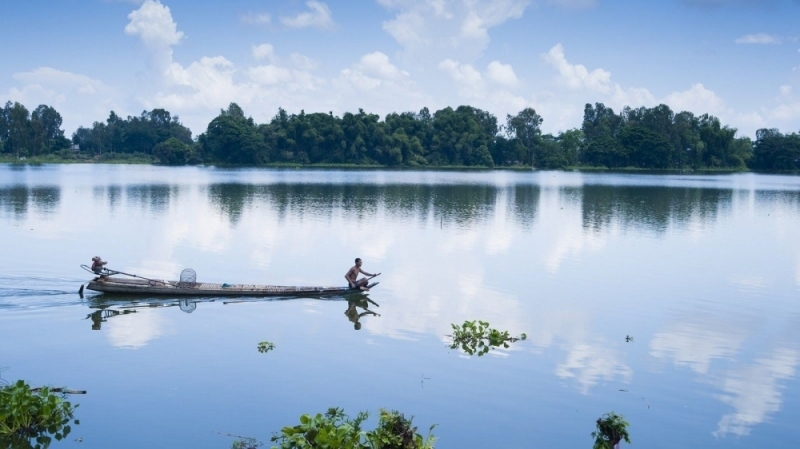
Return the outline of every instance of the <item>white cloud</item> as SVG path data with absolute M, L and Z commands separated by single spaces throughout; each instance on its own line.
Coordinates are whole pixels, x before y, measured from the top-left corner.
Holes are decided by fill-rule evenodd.
M 270 24 L 272 19 L 270 14 L 266 13 L 255 13 L 249 12 L 240 16 L 240 21 L 247 24 L 258 25 L 266 25 Z
M 280 17 L 281 23 L 292 28 L 305 28 L 310 27 L 322 29 L 331 29 L 334 25 L 330 8 L 324 3 L 313 0 L 309 0 L 306 4 L 310 10 L 293 17 Z
M 341 71 L 338 77 L 331 83 L 334 90 L 338 110 L 353 111 L 365 106 L 365 102 L 373 105 L 370 112 L 385 114 L 391 112 L 414 111 L 431 104 L 433 100 L 422 92 L 408 72 L 401 70 L 394 65 L 386 55 L 380 52 L 374 52 L 362 56 L 358 62 Z
M 263 85 L 275 85 L 290 82 L 293 77 L 291 72 L 289 69 L 272 65 L 251 67 L 247 71 L 249 78 L 258 84 Z
M 159 337 L 164 333 L 163 329 L 169 325 L 168 321 L 163 317 L 164 310 L 139 308 L 135 313 L 117 315 L 109 318 L 105 326 L 107 330 L 106 337 L 112 346 L 128 349 L 137 349 L 146 346 L 150 341 Z
M 572 91 L 586 91 L 606 95 L 606 100 L 612 107 L 619 108 L 629 105 L 634 107 L 643 105 L 647 106 L 655 104 L 655 99 L 647 88 L 624 88 L 617 83 L 611 81 L 611 73 L 601 68 L 590 71 L 584 66 L 580 64 L 572 64 L 567 61 L 561 44 L 557 44 L 542 56 L 545 61 L 559 72 L 558 83 Z
M 313 70 L 317 68 L 317 63 L 312 59 L 304 55 L 297 53 L 292 53 L 290 56 L 290 60 L 294 66 L 298 69 L 303 70 Z
M 20 88 L 12 87 L 7 94 L 9 100 L 19 102 L 25 105 L 30 109 L 40 104 L 47 104 L 57 109 L 62 115 L 65 132 L 69 135 L 79 126 L 90 126 L 92 122 L 105 118 L 112 109 L 120 113 L 121 95 L 118 91 L 98 80 L 85 75 L 63 71 L 48 67 L 41 67 L 29 72 L 20 72 L 13 74 L 13 78 L 22 84 Z
M 683 321 L 675 323 L 663 331 L 655 334 L 649 345 L 651 356 L 664 360 L 672 360 L 676 366 L 685 366 L 699 374 L 708 374 L 712 362 L 717 359 L 731 359 L 739 350 L 745 340 L 747 333 L 742 331 L 743 327 L 731 326 L 711 320 L 706 317 L 700 317 L 690 322 Z M 715 326 L 721 330 L 714 330 Z
M 783 85 L 780 87 L 780 91 L 781 95 L 786 96 L 790 95 L 791 91 L 792 91 L 792 87 L 788 85 Z
M 785 381 L 795 377 L 796 368 L 800 361 L 800 353 L 794 350 L 784 348 L 775 350 L 767 357 L 756 360 L 754 364 L 730 372 L 720 381 L 723 393 L 719 399 L 735 408 L 735 412 L 723 415 L 718 424 L 718 428 L 713 434 L 718 437 L 730 434 L 741 436 L 748 435 L 752 427 L 767 420 L 770 415 L 779 411 L 783 400 L 781 381 Z
M 362 57 L 360 63 L 360 69 L 366 73 L 376 76 L 380 78 L 390 80 L 407 79 L 409 76 L 408 72 L 402 71 L 392 64 L 387 56 L 381 52 L 373 52 Z
M 183 32 L 177 31 L 177 26 L 172 17 L 169 7 L 163 5 L 157 0 L 146 0 L 139 9 L 132 12 L 128 15 L 129 22 L 124 29 L 126 34 L 135 36 L 139 36 L 146 45 L 154 47 L 169 47 L 178 44 L 184 36 Z
M 257 60 L 262 60 L 266 59 L 270 61 L 274 61 L 275 57 L 273 45 L 266 43 L 252 47 L 252 53 L 253 57 Z
M 490 41 L 489 30 L 510 20 L 520 18 L 530 2 L 529 0 L 477 0 L 464 2 L 455 0 L 438 0 L 434 1 L 416 0 L 382 0 L 378 2 L 388 9 L 397 11 L 395 17 L 383 23 L 383 29 L 393 37 L 403 48 L 402 56 L 407 63 L 426 65 L 434 65 L 445 59 L 451 59 L 472 62 L 480 56 Z
M 496 83 L 511 88 L 519 86 L 519 81 L 511 65 L 503 64 L 498 61 L 494 61 L 488 64 L 486 75 L 487 73 L 487 78 Z
M 564 50 L 562 44 L 557 44 L 546 53 L 542 55 L 545 61 L 559 72 L 560 76 L 559 81 L 567 88 L 573 90 L 578 90 L 583 89 L 605 93 L 610 92 L 612 86 L 610 81 L 611 73 L 600 68 L 589 72 L 587 68 L 580 64 L 572 64 L 568 62 L 565 56 Z
M 510 66 L 501 64 L 497 62 L 490 63 L 484 76 L 470 64 L 460 63 L 449 58 L 439 63 L 438 68 L 448 74 L 457 88 L 460 99 L 472 106 L 487 110 L 496 116 L 501 120 L 507 113 L 515 113 L 531 105 L 522 97 L 514 94 L 505 89 L 519 84 L 513 82 L 517 79 Z M 495 85 L 491 85 L 486 82 L 487 79 L 493 81 Z
M 716 115 L 721 115 L 729 112 L 725 105 L 725 102 L 712 91 L 708 89 L 701 83 L 697 83 L 687 90 L 680 92 L 674 92 L 669 95 L 662 101 L 676 111 L 691 111 L 695 113 L 708 113 Z
M 666 104 L 676 111 L 689 111 L 695 114 L 711 114 L 717 116 L 724 124 L 737 128 L 740 135 L 754 135 L 756 129 L 766 126 L 774 126 L 794 128 L 800 116 L 800 102 L 794 101 L 788 95 L 791 91 L 791 86 L 780 87 L 784 95 L 783 102 L 772 107 L 748 112 L 737 111 L 728 106 L 722 97 L 701 83 L 696 83 L 686 90 L 673 92 L 661 98 L 656 98 L 647 88 L 633 87 L 624 87 L 613 81 L 610 72 L 601 68 L 590 70 L 583 65 L 569 62 L 561 45 L 557 44 L 542 56 L 543 60 L 557 72 L 553 80 L 553 89 L 541 91 L 534 94 L 532 100 L 533 105 L 545 118 L 544 127 L 546 131 L 555 131 L 579 125 L 585 103 L 602 102 L 618 111 L 625 106 L 636 107 L 651 107 L 661 103 Z
M 533 103 L 536 108 L 541 110 L 544 117 L 557 116 L 556 120 L 550 121 L 548 129 L 556 130 L 578 125 L 582 116 L 584 104 L 592 102 L 602 102 L 617 110 L 625 106 L 637 107 L 642 106 L 653 106 L 657 104 L 656 99 L 647 88 L 630 87 L 626 88 L 611 80 L 611 73 L 601 68 L 590 70 L 581 64 L 572 64 L 566 58 L 562 44 L 557 44 L 546 53 L 541 55 L 543 60 L 557 72 L 554 82 L 556 91 L 546 91 L 535 94 Z
M 462 97 L 467 99 L 484 97 L 484 81 L 482 76 L 472 65 L 460 63 L 451 59 L 446 59 L 439 64 L 439 69 L 444 71 L 449 74 L 452 79 L 456 82 L 459 87 L 459 93 Z
M 741 44 L 780 44 L 782 40 L 778 37 L 773 35 L 769 35 L 764 33 L 760 33 L 756 34 L 751 34 L 742 36 L 736 39 L 734 43 Z
M 565 379 L 574 378 L 581 386 L 581 392 L 587 395 L 592 386 L 596 385 L 599 380 L 612 380 L 618 377 L 624 382 L 631 382 L 633 371 L 624 362 L 620 361 L 617 352 L 610 349 L 605 344 L 591 345 L 583 343 L 574 345 L 569 349 L 566 359 L 557 365 L 554 373 L 559 377 Z
M 125 34 L 133 36 L 138 36 L 151 53 L 152 60 L 156 73 L 164 70 L 172 60 L 172 47 L 180 42 L 184 37 L 184 33 L 177 30 L 177 24 L 173 19 L 169 7 L 163 5 L 157 0 L 146 0 L 139 9 L 133 11 L 127 16 L 130 21 L 124 28 Z

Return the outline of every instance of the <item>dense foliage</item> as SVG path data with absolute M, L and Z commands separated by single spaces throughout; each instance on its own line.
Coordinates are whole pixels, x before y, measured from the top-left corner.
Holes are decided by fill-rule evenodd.
M 31 113 L 22 104 L 7 102 L 0 114 L 0 152 L 15 158 L 55 155 L 66 158 L 73 143 L 83 156 L 124 159 L 134 157 L 168 165 L 207 163 L 237 165 L 292 164 L 345 164 L 396 167 L 440 166 L 471 166 L 480 167 L 513 166 L 553 169 L 583 166 L 614 168 L 671 169 L 717 169 L 800 170 L 800 133 L 782 134 L 776 129 L 758 129 L 755 144 L 749 137 L 736 137 L 737 130 L 724 125 L 714 116 L 673 111 L 664 104 L 651 108 L 624 108 L 618 114 L 601 103 L 586 105 L 581 128 L 564 131 L 556 135 L 541 133 L 542 118 L 533 108 L 527 108 L 514 115 L 507 115 L 502 125 L 492 113 L 469 106 L 449 107 L 433 112 L 425 108 L 417 112 L 390 113 L 384 118 L 361 110 L 338 117 L 330 113 L 290 114 L 282 109 L 267 123 L 258 124 L 233 102 L 211 121 L 203 133 L 193 140 L 191 131 L 166 110 L 156 109 L 123 119 L 112 111 L 105 122 L 96 122 L 89 128 L 79 127 L 70 140 L 63 136 L 61 115 L 50 106 L 41 105 Z
M 800 170 L 800 134 L 796 133 L 788 134 L 782 134 L 776 129 L 759 129 L 756 135 L 756 142 L 752 167 L 761 170 L 774 171 L 789 170 L 793 171 Z
M 675 113 L 667 106 L 663 104 L 653 108 L 624 108 L 620 114 L 598 102 L 594 106 L 586 104 L 582 128 L 584 139 L 580 163 L 591 166 L 652 168 L 657 169 L 680 168 L 745 168 L 753 153 L 753 146 L 750 138 L 735 138 L 736 129 L 721 125 L 718 118 L 708 115 L 696 116 L 690 112 Z
M 70 423 L 73 419 L 74 410 L 78 407 L 65 400 L 64 395 L 51 393 L 47 387 L 34 390 L 25 381 L 20 380 L 13 384 L 0 387 L 0 443 L 7 443 L 8 447 L 17 448 L 45 448 L 49 446 L 53 438 L 60 440 L 66 437 L 71 431 Z M 73 424 L 80 424 L 76 419 Z
M 596 430 L 590 435 L 596 439 L 592 449 L 614 449 L 623 440 L 630 445 L 630 437 L 627 429 L 629 424 L 622 415 L 610 412 L 597 419 L 596 424 Z
M 13 154 L 16 158 L 49 154 L 65 149 L 70 146 L 70 141 L 65 137 L 62 128 L 62 117 L 54 108 L 44 105 L 38 106 L 33 112 L 29 112 L 22 104 L 7 102 L 0 112 L 0 152 Z
M 143 111 L 139 117 L 130 116 L 125 120 L 112 111 L 105 122 L 94 122 L 91 128 L 79 127 L 72 136 L 72 142 L 79 145 L 81 151 L 99 155 L 106 153 L 134 154 L 138 153 L 152 155 L 157 151 L 162 155 L 175 151 L 187 153 L 191 151 L 193 143 L 191 131 L 180 123 L 179 118 L 162 109 L 154 109 L 150 111 Z M 183 164 L 200 161 L 193 158 L 188 154 L 174 156 L 170 154 L 163 163 L 179 163 Z M 186 144 L 187 149 L 181 149 L 180 143 Z
M 284 428 L 271 439 L 277 445 L 272 448 L 289 449 L 299 449 L 303 448 L 314 449 L 430 449 L 434 447 L 435 438 L 431 434 L 424 438 L 412 424 L 412 418 L 407 418 L 401 413 L 394 411 L 380 410 L 378 425 L 374 430 L 364 431 L 361 426 L 368 417 L 367 412 L 361 412 L 352 420 L 340 408 L 331 408 L 324 414 L 309 415 L 305 414 L 301 416 L 299 425 Z M 436 426 L 431 426 L 430 431 Z

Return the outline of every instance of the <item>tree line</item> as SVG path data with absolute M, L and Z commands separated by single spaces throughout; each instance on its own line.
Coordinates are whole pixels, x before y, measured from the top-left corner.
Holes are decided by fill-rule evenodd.
M 532 108 L 526 108 L 515 115 L 507 115 L 504 125 L 492 113 L 470 106 L 449 107 L 433 112 L 426 107 L 418 112 L 390 113 L 385 118 L 363 111 L 336 116 L 331 113 L 288 114 L 282 107 L 269 122 L 258 124 L 233 102 L 209 123 L 205 131 L 193 139 L 191 131 L 165 109 L 158 109 L 123 118 L 112 111 L 105 121 L 78 128 L 69 140 L 63 135 L 61 115 L 52 107 L 42 104 L 31 113 L 21 104 L 8 102 L 0 112 L 0 152 L 16 158 L 42 156 L 53 154 L 67 157 L 76 145 L 81 154 L 108 157 L 119 155 L 143 155 L 158 163 L 171 165 L 198 164 L 264 165 L 269 163 L 377 165 L 391 167 L 445 166 L 521 166 L 549 169 L 585 166 L 613 168 L 674 169 L 715 169 L 800 170 L 800 133 L 782 134 L 776 129 L 759 129 L 754 143 L 749 137 L 736 137 L 737 130 L 721 123 L 718 117 L 673 111 L 664 104 L 651 108 L 624 108 L 618 113 L 601 103 L 585 105 L 582 127 L 554 134 L 544 134 L 541 129 L 543 118 Z

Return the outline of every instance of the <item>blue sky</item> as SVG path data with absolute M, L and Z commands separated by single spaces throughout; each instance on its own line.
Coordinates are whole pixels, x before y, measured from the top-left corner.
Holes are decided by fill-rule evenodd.
M 543 116 L 546 133 L 580 126 L 585 102 L 602 102 L 616 109 L 668 103 L 673 109 L 712 114 L 751 137 L 760 127 L 776 127 L 786 132 L 800 130 L 800 0 L 458 0 L 385 0 L 354 2 L 310 0 L 231 0 L 223 3 L 180 0 L 113 1 L 91 0 L 6 1 L 0 24 L 5 32 L 0 35 L 0 89 L 5 100 L 19 101 L 31 109 L 44 102 L 62 112 L 66 132 L 104 120 L 111 109 L 124 116 L 160 107 L 180 116 L 196 136 L 227 103 L 237 102 L 258 122 L 268 121 L 281 106 L 290 112 L 354 112 L 360 108 L 380 114 L 467 104 L 491 111 L 501 119 L 530 105 Z

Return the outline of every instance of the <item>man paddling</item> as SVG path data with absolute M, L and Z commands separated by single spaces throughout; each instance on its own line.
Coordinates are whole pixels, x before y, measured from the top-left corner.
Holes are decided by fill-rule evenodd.
M 348 286 L 352 289 L 357 289 L 363 291 L 368 291 L 367 287 L 369 279 L 370 279 L 379 275 L 382 273 L 372 274 L 368 273 L 361 269 L 362 261 L 360 258 L 355 258 L 355 265 L 349 269 L 345 276 L 348 282 Z M 369 278 L 365 278 L 357 279 L 359 273 L 363 274 Z

